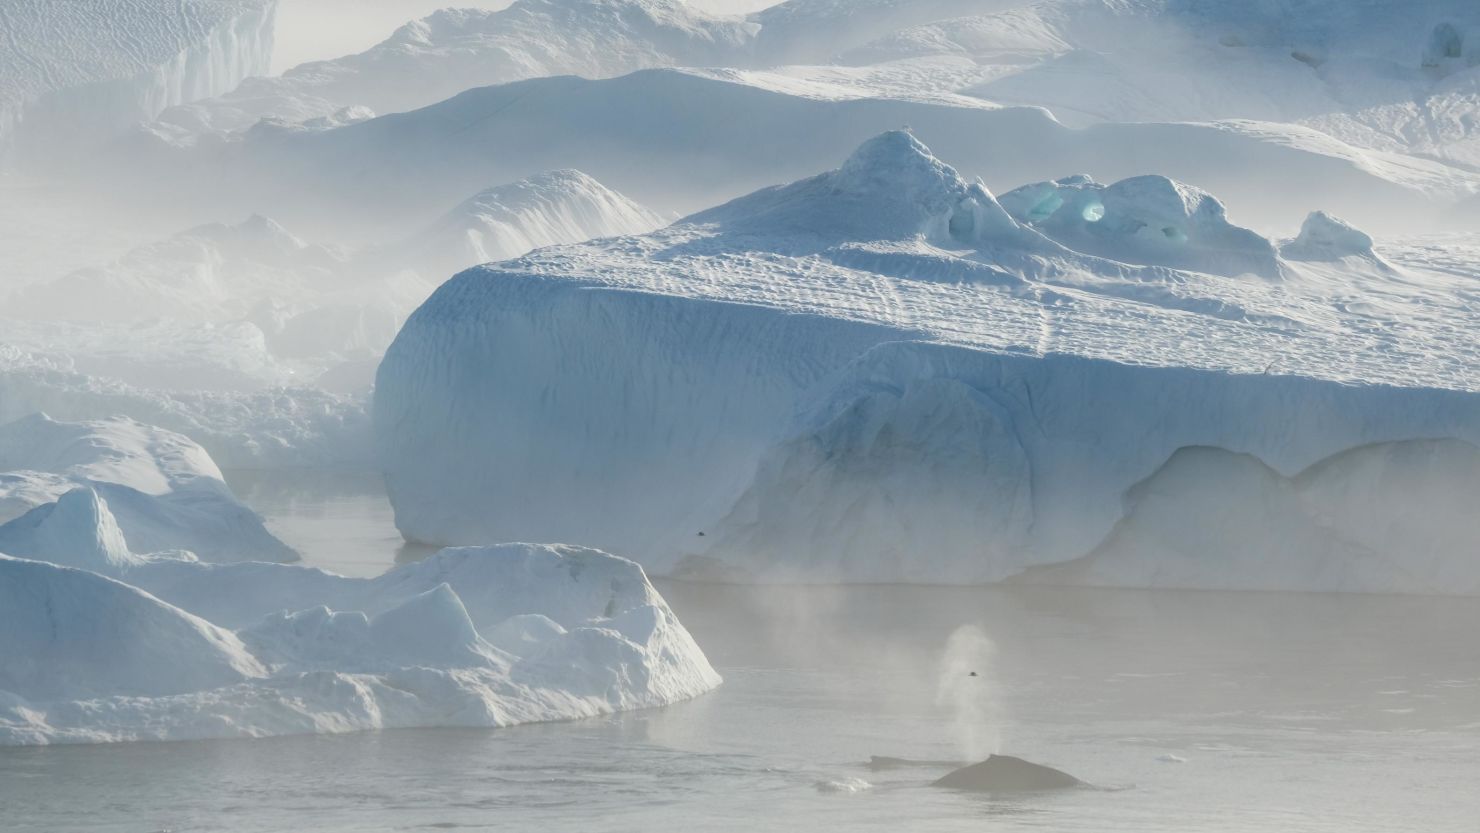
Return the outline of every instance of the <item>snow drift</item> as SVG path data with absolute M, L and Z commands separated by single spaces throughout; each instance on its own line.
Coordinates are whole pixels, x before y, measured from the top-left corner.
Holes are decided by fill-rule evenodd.
M 1480 359 L 1437 318 L 1413 324 L 1413 351 L 1377 351 L 1340 361 L 1357 321 L 1310 311 L 1327 302 L 1304 294 L 1302 266 L 1281 260 L 1271 243 L 1196 205 L 1212 198 L 1164 184 L 1199 222 L 1184 239 L 1161 238 L 1198 264 L 1253 263 L 1294 281 L 1243 280 L 1160 265 L 1144 266 L 1135 234 L 1093 239 L 1079 252 L 1076 234 L 1052 240 L 1031 221 L 1019 222 L 979 183 L 967 183 L 907 134 L 892 132 L 864 144 L 839 170 L 742 198 L 647 236 L 546 250 L 516 261 L 467 271 L 440 288 L 410 319 L 380 366 L 374 408 L 378 444 L 399 526 L 409 539 L 452 544 L 504 539 L 569 540 L 633 556 L 659 571 L 708 570 L 764 578 L 888 581 L 995 581 L 1090 554 L 1126 515 L 1122 498 L 1186 447 L 1205 446 L 1254 457 L 1285 477 L 1358 446 L 1424 440 L 1480 443 Z M 1403 584 L 1384 583 L 1332 554 L 1330 589 L 1470 591 L 1474 583 L 1438 581 L 1443 571 L 1474 575 L 1457 533 Z M 1393 519 L 1410 511 L 1412 495 L 1379 477 L 1374 488 L 1337 497 L 1343 515 Z M 1373 549 L 1384 543 L 1373 526 L 1355 525 L 1350 539 Z M 1445 524 L 1469 531 L 1467 517 L 1448 506 Z M 1452 473 L 1435 468 L 1435 489 L 1449 486 Z M 1272 531 L 1254 527 L 1251 548 Z

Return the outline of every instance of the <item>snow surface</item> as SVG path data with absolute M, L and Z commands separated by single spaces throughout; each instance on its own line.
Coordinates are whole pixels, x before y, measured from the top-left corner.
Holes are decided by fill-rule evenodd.
M 253 560 L 296 561 L 298 554 L 268 532 L 261 518 L 234 497 L 205 449 L 180 434 L 122 418 L 63 423 L 40 413 L 0 425 L 0 522 L 0 552 L 32 557 L 68 539 L 73 532 L 85 537 L 76 543 L 80 552 L 94 551 L 89 561 L 125 562 L 129 545 L 137 551 L 188 550 L 209 561 Z M 97 505 L 106 502 L 119 521 L 89 543 L 92 526 L 86 520 L 98 514 Z M 32 543 L 19 549 L 4 546 L 19 536 Z
M 18 154 L 56 154 L 58 147 L 85 147 L 140 121 L 151 119 L 167 107 L 225 92 L 249 76 L 264 73 L 269 69 L 275 0 L 9 0 L 0 6 L 0 32 L 6 48 L 0 50 L 0 163 Z
M 906 133 L 893 131 L 866 142 L 836 171 L 750 195 L 648 235 L 547 249 L 515 261 L 469 270 L 446 284 L 409 320 L 380 367 L 374 404 L 375 430 L 399 527 L 410 539 L 441 544 L 506 539 L 573 541 L 628 555 L 662 571 L 805 580 L 992 581 L 1091 554 L 1126 515 L 1125 496 L 1185 448 L 1207 446 L 1254 458 L 1285 478 L 1358 446 L 1426 440 L 1412 466 L 1446 474 L 1433 488 L 1457 488 L 1434 457 L 1480 443 L 1480 360 L 1461 321 L 1474 289 L 1455 277 L 1340 272 L 1281 259 L 1270 241 L 1228 224 L 1212 197 L 1163 178 L 1127 186 L 1129 208 L 1190 223 L 1156 260 L 1214 266 L 1232 276 L 1154 266 L 1134 234 L 1051 236 L 1017 220 L 979 183 L 968 183 Z M 1475 591 L 1476 564 L 1456 533 L 1400 568 L 1416 575 L 1401 583 L 1358 569 L 1345 547 L 1300 574 L 1325 576 L 1326 589 Z M 1369 489 L 1336 494 L 1330 512 L 1381 519 L 1350 530 L 1351 542 L 1375 549 L 1394 540 L 1378 531 L 1413 513 L 1414 492 L 1379 476 Z M 1445 523 L 1473 534 L 1473 521 L 1453 507 L 1438 507 Z M 1268 548 L 1275 529 L 1253 524 L 1247 546 Z
M 0 556 L 0 745 L 233 737 L 422 726 L 495 726 L 590 716 L 688 699 L 716 687 L 721 680 L 636 564 L 589 549 L 512 544 L 489 548 L 451 549 L 373 579 L 349 579 L 309 568 L 262 563 L 215 566 L 191 561 L 157 561 L 129 566 L 120 574 L 129 584 L 85 570 Z

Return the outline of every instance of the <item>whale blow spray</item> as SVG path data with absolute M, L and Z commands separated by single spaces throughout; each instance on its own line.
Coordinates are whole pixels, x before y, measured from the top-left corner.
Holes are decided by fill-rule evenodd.
M 954 736 L 964 761 L 977 761 L 1000 751 L 1002 736 L 1002 712 L 993 671 L 996 649 L 994 644 L 981 627 L 969 625 L 956 629 L 948 639 L 940 664 L 936 704 L 952 713 Z

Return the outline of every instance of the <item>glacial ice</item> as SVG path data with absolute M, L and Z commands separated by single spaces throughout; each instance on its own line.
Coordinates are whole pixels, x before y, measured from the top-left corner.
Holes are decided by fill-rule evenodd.
M 1255 232 L 1228 223 L 1224 207 L 1216 198 L 1200 189 L 1161 176 L 1143 175 L 1104 186 L 1084 176 L 1033 184 L 1002 194 L 1000 202 L 1010 215 L 1074 250 L 1132 263 L 1155 265 L 1228 276 L 1250 274 L 1273 280 L 1283 276 L 1273 245 Z
M 32 701 L 149 698 L 224 687 L 266 674 L 234 634 L 181 611 L 133 587 L 92 572 L 0 555 L 0 630 L 5 636 L 0 664 L 0 739 L 15 741 L 13 717 L 36 719 L 24 704 Z
M 0 745 L 256 736 L 414 726 L 492 726 L 580 717 L 676 702 L 709 691 L 721 680 L 635 563 L 583 548 L 511 544 L 497 547 L 450 549 L 372 579 L 351 579 L 305 567 L 266 563 L 208 564 L 185 557 L 127 557 L 89 564 L 101 572 L 0 555 L 0 622 L 7 637 L 0 645 Z M 111 517 L 99 501 L 90 528 L 73 512 L 73 540 L 108 537 Z
M 325 133 L 251 136 L 196 157 L 233 186 L 230 197 L 295 227 L 317 215 L 385 236 L 466 197 L 468 180 L 503 183 L 539 170 L 575 167 L 656 211 L 693 212 L 786 178 L 801 177 L 833 165 L 870 136 L 904 125 L 964 170 L 1000 188 L 1087 170 L 1108 181 L 1153 171 L 1217 194 L 1230 211 L 1292 226 L 1315 207 L 1339 205 L 1350 220 L 1375 229 L 1432 228 L 1457 220 L 1446 208 L 1480 189 L 1480 175 L 1424 158 L 1387 159 L 1307 128 L 1246 122 L 1094 124 L 1079 130 L 1067 127 L 1042 108 L 995 106 L 975 99 L 886 96 L 864 89 L 818 90 L 789 76 L 730 70 L 652 69 L 606 79 L 540 78 L 475 89 L 411 112 L 384 116 Z M 168 156 L 136 166 L 149 179 L 140 188 L 193 188 L 177 172 L 181 159 Z
M 1186 242 L 1234 240 L 1233 252 L 1291 281 L 1244 280 L 1133 261 L 1145 259 L 1137 241 L 1111 235 L 1078 251 L 1074 234 L 1057 241 L 1012 217 L 981 183 L 968 183 L 904 132 L 871 139 L 837 171 L 744 197 L 646 236 L 560 247 L 460 274 L 410 317 L 379 370 L 373 421 L 399 528 L 412 540 L 443 544 L 503 539 L 571 541 L 629 555 L 662 572 L 711 569 L 761 579 L 953 582 L 996 581 L 1090 555 L 1128 515 L 1127 495 L 1186 448 L 1205 446 L 1256 459 L 1285 478 L 1358 447 L 1434 440 L 1464 448 L 1480 444 L 1480 357 L 1444 323 L 1397 304 L 1389 314 L 1409 331 L 1408 344 L 1350 354 L 1351 318 L 1316 313 L 1327 290 L 1263 238 L 1227 224 L 1211 197 L 1156 179 L 1136 210 L 1165 209 L 1155 197 L 1175 194 L 1181 217 L 1199 217 Z M 1435 592 L 1472 592 L 1473 584 L 1436 579 L 1471 575 L 1453 534 L 1410 563 L 1391 550 L 1410 580 L 1364 570 L 1351 547 L 1302 552 L 1306 589 L 1434 588 Z M 1348 526 L 1353 549 L 1391 544 L 1381 530 L 1415 514 L 1415 490 L 1378 476 L 1370 489 L 1335 493 L 1321 515 L 1377 519 Z M 1440 491 L 1468 481 L 1421 455 L 1415 465 Z M 1254 525 L 1236 546 L 1273 548 L 1274 528 Z M 1447 527 L 1471 531 L 1465 514 L 1447 504 L 1434 510 Z M 1201 263 L 1238 262 L 1210 244 Z M 1416 311 L 1435 300 L 1415 294 Z
M 54 157 L 62 149 L 79 149 L 97 143 L 172 106 L 223 93 L 248 77 L 269 71 L 275 0 L 102 0 L 98 2 L 56 2 L 52 0 L 9 0 L 0 7 L 0 31 L 5 34 L 6 48 L 0 52 L 0 163 L 14 163 L 17 157 Z
M 1342 220 L 1323 211 L 1313 211 L 1304 221 L 1297 237 L 1280 244 L 1280 256 L 1292 260 L 1331 261 L 1349 257 L 1357 257 L 1376 260 L 1371 237 Z
M 72 534 L 87 535 L 92 526 L 74 528 L 71 523 L 98 515 L 95 503 L 106 503 L 118 521 L 97 543 L 96 558 L 113 562 L 126 557 L 123 540 L 138 553 L 186 549 L 209 561 L 255 560 L 296 561 L 298 554 L 267 531 L 261 518 L 232 495 L 214 461 L 203 448 L 180 434 L 124 418 L 71 422 L 57 421 L 41 413 L 0 425 L 0 522 L 0 542 L 21 537 L 32 542 L 17 552 L 0 544 L 0 552 L 31 557 Z
M 665 224 L 661 217 L 581 172 L 567 169 L 540 173 L 509 184 L 492 187 L 471 196 L 409 240 L 398 244 L 398 257 L 419 272 L 438 282 L 472 265 L 504 260 L 547 246 L 590 239 L 648 232 Z
M 285 131 L 314 130 L 313 122 L 354 107 L 377 113 L 401 112 L 430 104 L 474 87 L 538 77 L 573 75 L 591 78 L 609 77 L 648 67 L 726 64 L 743 59 L 754 25 L 738 18 L 709 15 L 678 0 L 519 0 L 504 9 L 445 8 L 400 27 L 384 41 L 361 53 L 297 66 L 279 76 L 251 79 L 225 95 L 167 110 L 149 130 L 171 144 L 192 144 L 201 138 L 234 135 L 248 129 Z

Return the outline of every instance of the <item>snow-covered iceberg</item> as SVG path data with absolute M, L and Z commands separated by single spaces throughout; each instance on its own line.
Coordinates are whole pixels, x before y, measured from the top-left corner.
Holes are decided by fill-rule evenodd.
M 59 148 L 79 148 L 101 141 L 138 122 L 149 120 L 168 107 L 229 91 L 247 77 L 269 71 L 275 0 L 94 0 L 90 2 L 56 2 L 52 0 L 8 0 L 0 9 L 0 30 L 5 33 L 6 48 L 0 52 L 0 163 L 13 156 L 57 154 Z
M 532 721 L 568 719 L 672 703 L 710 691 L 721 679 L 635 563 L 599 552 L 569 547 L 507 545 L 495 548 L 448 550 L 373 580 L 348 579 L 308 568 L 273 564 L 213 565 L 184 561 L 131 566 L 121 580 L 78 569 L 0 556 L 0 745 L 235 737 L 423 726 L 503 726 Z M 151 584 L 171 590 L 168 601 L 131 583 L 155 571 Z M 190 581 L 167 582 L 156 572 L 171 567 L 190 572 Z
M 409 320 L 379 368 L 374 424 L 398 525 L 409 539 L 445 544 L 505 539 L 573 541 L 633 557 L 660 571 L 693 569 L 764 578 L 891 581 L 993 581 L 1091 554 L 1127 514 L 1127 494 L 1186 448 L 1204 446 L 1253 457 L 1285 478 L 1361 446 L 1424 440 L 1480 446 L 1480 354 L 1451 324 L 1464 310 L 1429 290 L 1380 287 L 1389 305 L 1361 313 L 1263 238 L 1207 219 L 1288 281 L 1254 280 L 1146 264 L 1137 246 L 1112 235 L 1081 251 L 1013 217 L 982 184 L 965 181 L 908 134 L 895 132 L 867 141 L 840 169 L 736 200 L 649 235 L 557 248 L 463 273 L 439 289 Z M 1333 559 L 1329 589 L 1470 591 L 1474 586 L 1435 578 L 1472 560 L 1450 535 L 1409 583 L 1384 583 Z M 1379 477 L 1371 489 L 1340 493 L 1330 511 L 1387 520 L 1354 525 L 1349 539 L 1378 550 L 1382 524 L 1410 512 L 1413 492 Z M 1406 339 L 1353 352 L 1388 320 Z M 1471 522 L 1447 504 L 1434 510 L 1462 530 Z M 1424 278 L 1464 296 L 1459 280 L 1434 272 Z M 1207 240 L 1190 233 L 1165 243 L 1193 251 Z M 1342 290 L 1361 296 L 1364 276 Z M 1227 264 L 1201 255 L 1178 262 Z M 1435 467 L 1435 489 L 1451 479 Z
M 137 552 L 187 550 L 208 561 L 260 560 L 295 561 L 299 555 L 265 529 L 262 518 L 236 499 L 224 482 L 220 470 L 202 447 L 179 434 L 122 417 L 73 423 L 58 421 L 43 414 L 35 414 L 0 426 L 0 522 L 0 541 L 24 539 L 45 550 L 52 535 L 90 535 L 87 518 L 97 516 L 96 508 L 89 510 L 90 501 L 105 501 L 117 523 L 113 528 Z M 0 545 L 0 552 L 36 557 L 31 546 L 18 551 Z M 99 558 L 112 559 L 108 546 L 111 534 L 103 536 Z
M 710 15 L 679 0 L 518 0 L 504 9 L 445 8 L 400 27 L 386 40 L 361 53 L 297 66 L 279 76 L 251 79 L 225 95 L 167 110 L 150 130 L 173 144 L 189 144 L 204 136 L 222 136 L 252 128 L 258 131 L 313 131 L 378 113 L 400 112 L 433 103 L 473 87 L 537 77 L 575 75 L 591 78 L 610 77 L 646 67 L 720 65 L 743 61 L 755 25 L 736 17 Z

